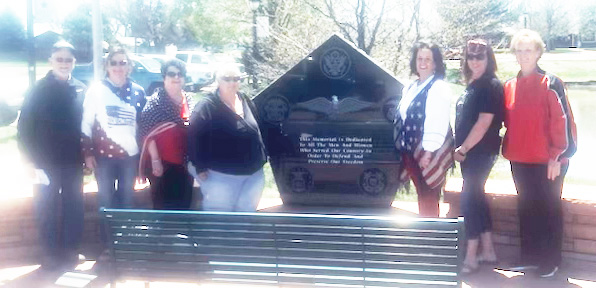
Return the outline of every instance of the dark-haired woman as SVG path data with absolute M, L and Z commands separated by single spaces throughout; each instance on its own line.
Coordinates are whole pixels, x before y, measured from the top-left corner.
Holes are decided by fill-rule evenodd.
M 186 166 L 187 160 L 187 131 L 190 115 L 188 100 L 183 90 L 185 82 L 186 70 L 185 64 L 176 58 L 165 62 L 162 66 L 161 71 L 164 81 L 164 89 L 153 95 L 142 112 L 139 123 L 139 135 L 143 142 L 139 173 L 143 174 L 146 166 L 152 170 L 146 174 L 149 178 L 154 209 L 189 209 L 191 205 L 193 177 L 188 173 Z
M 467 248 L 462 273 L 470 273 L 476 271 L 479 266 L 479 262 L 496 262 L 496 257 L 492 241 L 491 230 L 492 226 L 488 203 L 484 193 L 484 186 L 498 155 L 501 142 L 499 134 L 503 119 L 503 87 L 495 74 L 497 67 L 495 57 L 492 49 L 484 39 L 468 40 L 464 54 L 465 58 L 462 68 L 467 87 L 463 94 L 457 102 L 456 110 L 455 142 L 457 147 L 454 156 L 455 160 L 461 162 L 461 170 L 463 178 L 463 186 L 461 196 L 461 205 L 465 223 L 467 243 Z M 483 244 L 481 254 L 477 256 L 479 243 Z
M 402 97 L 397 109 L 395 124 L 394 137 L 396 148 L 400 151 L 404 168 L 401 177 L 405 181 L 409 176 L 415 185 L 418 196 L 419 215 L 425 217 L 438 217 L 440 193 L 445 182 L 446 171 L 453 165 L 453 138 L 450 125 L 450 114 L 451 94 L 449 86 L 442 80 L 445 75 L 445 67 L 439 46 L 420 42 L 414 45 L 410 62 L 411 74 L 419 76 L 417 80 L 403 90 Z

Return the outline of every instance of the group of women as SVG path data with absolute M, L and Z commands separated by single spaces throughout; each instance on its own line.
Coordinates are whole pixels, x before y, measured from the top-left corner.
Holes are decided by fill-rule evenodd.
M 88 88 L 83 106 L 82 143 L 86 167 L 94 171 L 98 183 L 99 205 L 103 207 L 132 208 L 135 179 L 149 178 L 154 209 L 191 209 L 192 198 L 193 174 L 200 183 L 203 195 L 202 208 L 206 210 L 233 211 L 255 211 L 264 186 L 263 166 L 266 161 L 265 151 L 256 120 L 256 111 L 250 99 L 239 91 L 240 73 L 235 66 L 223 67 L 217 73 L 218 89 L 206 97 L 193 109 L 192 99 L 183 92 L 186 76 L 186 66 L 181 60 L 173 59 L 164 62 L 161 71 L 164 81 L 163 89 L 146 100 L 144 90 L 128 78 L 133 63 L 124 49 L 115 49 L 106 58 L 106 79 Z
M 124 49 L 114 49 L 106 58 L 106 78 L 88 89 L 81 105 L 84 86 L 70 77 L 75 60 L 72 44 L 55 45 L 50 59 L 53 69 L 35 88 L 23 109 L 19 123 L 19 142 L 41 176 L 46 177 L 47 196 L 39 201 L 41 207 L 52 207 L 60 189 L 76 196 L 76 214 L 82 215 L 81 173 L 78 173 L 79 147 L 83 151 L 85 166 L 94 171 L 98 185 L 99 205 L 108 208 L 132 208 L 135 179 L 149 177 L 154 209 L 191 209 L 194 178 L 201 184 L 203 210 L 234 211 L 255 211 L 264 187 L 263 166 L 267 158 L 258 123 L 257 111 L 252 101 L 239 91 L 240 71 L 234 66 L 222 67 L 215 76 L 219 87 L 194 107 L 183 90 L 186 77 L 186 65 L 177 59 L 167 60 L 161 67 L 165 88 L 146 100 L 144 89 L 130 80 L 132 61 Z M 503 85 L 496 76 L 497 65 L 492 47 L 482 39 L 467 41 L 462 68 L 467 87 L 457 102 L 454 138 L 450 123 L 451 92 L 445 78 L 445 68 L 439 46 L 421 42 L 414 44 L 410 65 L 411 73 L 419 78 L 404 88 L 395 118 L 394 141 L 403 161 L 402 178 L 412 178 L 418 195 L 420 216 L 438 217 L 440 193 L 449 168 L 459 160 L 464 181 L 461 196 L 467 242 L 463 273 L 473 273 L 481 263 L 498 261 L 491 240 L 491 222 L 489 208 L 484 193 L 484 185 L 501 148 L 500 131 L 503 121 L 507 129 L 502 144 L 503 155 L 511 162 L 512 175 L 518 194 L 521 243 L 521 262 L 518 269 L 537 269 L 540 276 L 549 277 L 555 274 L 561 261 L 563 223 L 560 197 L 569 159 L 576 151 L 576 130 L 564 84 L 560 79 L 543 71 L 537 64 L 544 50 L 544 44 L 537 32 L 522 30 L 512 38 L 511 48 L 521 68 L 518 75 Z M 52 136 L 63 146 L 43 147 Z M 82 220 L 72 226 L 79 238 L 82 231 Z M 69 258 L 75 258 L 75 244 L 68 247 Z M 46 235 L 54 234 L 56 224 L 42 231 Z M 83 136 L 78 142 L 78 122 Z M 69 181 L 64 175 L 79 175 Z M 52 238 L 48 245 L 54 245 L 57 240 Z M 73 188 L 61 188 L 69 182 Z M 40 214 L 40 219 L 54 217 Z M 72 158 L 68 165 L 62 163 Z M 73 172 L 66 172 L 72 166 Z
M 554 75 L 545 72 L 536 64 L 544 51 L 544 43 L 536 31 L 522 30 L 512 38 L 511 48 L 521 68 L 518 75 L 503 85 L 496 76 L 497 65 L 492 47 L 483 39 L 469 40 L 465 48 L 462 70 L 467 87 L 457 102 L 454 141 L 449 123 L 450 107 L 450 90 L 444 81 L 445 69 L 439 47 L 425 43 L 417 43 L 412 49 L 411 72 L 419 78 L 404 89 L 396 117 L 394 139 L 403 160 L 404 174 L 412 179 L 418 195 L 420 216 L 437 217 L 440 191 L 453 160 L 459 161 L 463 178 L 461 205 L 465 223 L 467 242 L 466 253 L 462 273 L 475 272 L 481 263 L 495 263 L 497 259 L 491 238 L 491 220 L 488 204 L 484 194 L 484 185 L 499 153 L 501 145 L 500 130 L 503 122 L 507 128 L 502 145 L 503 156 L 510 161 L 513 179 L 517 190 L 521 241 L 521 257 L 519 265 L 514 265 L 513 270 L 537 269 L 539 277 L 552 277 L 557 271 L 561 261 L 562 235 L 562 211 L 560 197 L 569 159 L 576 150 L 576 129 L 563 82 Z

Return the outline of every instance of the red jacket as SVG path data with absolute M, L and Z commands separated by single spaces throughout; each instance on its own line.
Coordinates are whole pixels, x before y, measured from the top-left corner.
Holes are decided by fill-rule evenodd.
M 546 73 L 540 69 L 535 73 L 526 77 L 519 76 L 508 81 L 504 84 L 505 110 L 505 126 L 507 130 L 503 142 L 503 156 L 512 162 L 533 163 L 548 163 L 549 159 L 565 162 L 575 153 L 577 141 L 576 134 L 576 127 L 571 109 L 568 100 L 564 83 L 554 75 Z

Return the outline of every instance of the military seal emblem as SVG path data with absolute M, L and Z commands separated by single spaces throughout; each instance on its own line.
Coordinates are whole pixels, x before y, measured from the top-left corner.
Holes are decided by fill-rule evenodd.
M 321 65 L 321 70 L 325 76 L 331 79 L 338 79 L 342 78 L 347 75 L 351 66 L 351 60 L 347 52 L 342 49 L 338 48 L 331 48 L 325 52 L 321 58 L 320 67 Z

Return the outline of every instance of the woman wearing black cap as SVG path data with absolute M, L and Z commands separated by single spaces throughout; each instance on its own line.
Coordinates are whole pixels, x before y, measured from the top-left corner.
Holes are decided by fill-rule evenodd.
M 82 188 L 83 172 L 83 161 L 80 142 L 83 95 L 86 88 L 85 85 L 71 76 L 75 61 L 73 45 L 60 40 L 53 47 L 49 60 L 52 70 L 32 87 L 24 102 L 18 124 L 18 139 L 23 157 L 31 163 L 34 172 L 37 185 L 34 190 L 34 199 L 39 228 L 39 233 L 42 250 L 45 254 L 42 260 L 42 268 L 51 270 L 68 269 L 74 268 L 78 260 L 78 248 L 82 238 L 84 209 Z
M 466 235 L 468 243 L 462 273 L 470 273 L 476 271 L 479 266 L 479 262 L 495 262 L 496 258 L 491 237 L 492 228 L 489 207 L 484 192 L 484 185 L 499 153 L 501 141 L 499 134 L 503 119 L 503 87 L 495 74 L 497 67 L 495 57 L 491 47 L 485 40 L 478 39 L 468 41 L 465 51 L 465 58 L 462 69 L 467 86 L 463 94 L 457 102 L 456 111 L 455 142 L 457 147 L 454 156 L 455 160 L 461 162 L 461 169 L 464 182 L 461 195 L 462 210 L 465 221 Z M 481 244 L 481 254 L 477 255 L 480 242 Z

